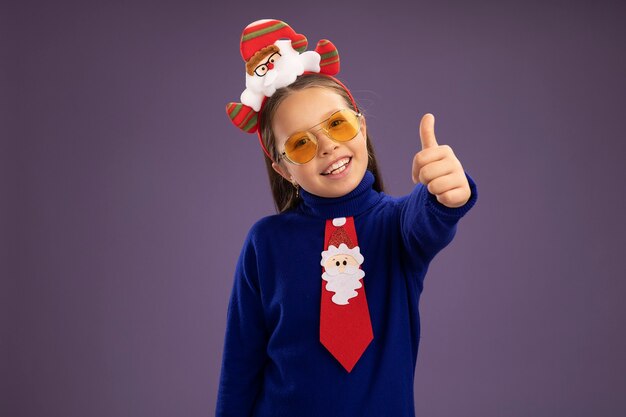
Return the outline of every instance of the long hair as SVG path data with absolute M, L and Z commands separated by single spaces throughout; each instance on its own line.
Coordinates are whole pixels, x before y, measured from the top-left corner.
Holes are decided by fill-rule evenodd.
M 264 145 L 274 161 L 279 160 L 279 155 L 275 145 L 276 139 L 272 127 L 272 120 L 281 102 L 292 93 L 307 88 L 318 87 L 331 89 L 342 97 L 350 108 L 356 111 L 348 94 L 344 88 L 330 77 L 317 74 L 305 74 L 297 78 L 291 85 L 279 89 L 270 97 L 266 100 L 259 116 L 259 127 Z M 277 212 L 281 213 L 298 205 L 301 199 L 292 183 L 286 180 L 272 168 L 272 160 L 265 157 L 266 166 L 269 178 L 269 182 Z M 368 134 L 366 134 L 366 143 L 368 154 L 368 164 L 367 169 L 373 173 L 375 179 L 373 189 L 380 192 L 384 192 L 383 182 L 379 170 L 372 142 Z

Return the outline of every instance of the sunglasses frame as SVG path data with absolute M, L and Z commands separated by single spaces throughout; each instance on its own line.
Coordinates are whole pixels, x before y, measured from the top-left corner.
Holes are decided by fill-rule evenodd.
M 285 150 L 279 153 L 279 157 L 295 165 L 303 165 L 309 162 L 315 158 L 315 154 L 317 153 L 318 143 L 317 136 L 314 134 L 320 130 L 322 130 L 327 137 L 337 143 L 343 143 L 348 142 L 354 139 L 358 134 L 362 126 L 361 121 L 362 113 L 353 110 L 349 108 L 344 108 L 338 110 L 334 112 L 326 119 L 317 124 L 310 128 L 300 132 L 297 132 L 296 134 L 304 132 L 311 133 L 316 147 L 316 151 L 313 155 L 313 157 L 305 162 L 300 163 L 292 160 L 288 157 Z M 355 115 L 357 119 L 358 125 L 357 131 L 353 137 L 347 140 L 343 141 L 339 141 L 334 139 L 327 129 L 325 128 L 325 124 L 331 119 L 338 113 L 345 111 L 346 109 Z M 293 135 L 290 135 L 285 142 L 286 143 Z M 317 129 L 314 129 L 321 125 L 323 125 Z

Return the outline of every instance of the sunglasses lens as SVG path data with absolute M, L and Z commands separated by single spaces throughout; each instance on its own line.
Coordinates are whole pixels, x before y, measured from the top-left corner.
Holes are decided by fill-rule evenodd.
M 348 109 L 344 109 L 333 114 L 326 122 L 325 129 L 332 140 L 340 142 L 345 142 L 349 141 L 355 137 L 359 130 L 359 121 L 357 115 Z M 307 131 L 297 133 L 289 137 L 285 144 L 285 152 L 287 156 L 291 161 L 299 164 L 303 164 L 314 158 L 317 151 L 317 141 L 313 133 Z
M 300 132 L 289 137 L 285 144 L 285 153 L 290 160 L 296 163 L 303 164 L 313 159 L 317 150 L 317 145 L 316 140 L 312 134 L 308 132 Z
M 354 138 L 357 134 L 359 130 L 359 123 L 358 118 L 355 113 L 351 112 L 350 110 L 344 109 L 332 115 L 328 121 L 327 128 L 329 134 L 334 140 L 342 142 L 348 141 Z

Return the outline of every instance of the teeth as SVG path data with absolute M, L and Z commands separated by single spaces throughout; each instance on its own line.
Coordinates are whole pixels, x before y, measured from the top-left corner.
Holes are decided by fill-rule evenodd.
M 334 174 L 337 174 L 345 170 L 346 168 L 345 164 L 344 166 L 341 167 L 335 171 L 331 172 Z
M 324 173 L 324 174 L 328 174 L 339 168 L 342 168 L 339 172 L 343 171 L 345 169 L 345 165 L 349 162 L 349 158 L 345 158 L 330 166 Z

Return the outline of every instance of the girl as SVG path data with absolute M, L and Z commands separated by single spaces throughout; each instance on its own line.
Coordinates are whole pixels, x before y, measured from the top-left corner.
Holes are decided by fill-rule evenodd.
M 264 217 L 253 225 L 246 238 L 238 262 L 229 306 L 216 416 L 414 416 L 413 381 L 420 334 L 419 299 L 429 263 L 454 237 L 458 220 L 476 203 L 476 186 L 448 145 L 437 145 L 432 114 L 424 115 L 420 125 L 421 149 L 413 158 L 412 177 L 416 185 L 408 196 L 397 198 L 385 194 L 365 119 L 346 87 L 330 73 L 300 69 L 295 79 L 265 94 L 255 112 L 253 100 L 226 106 L 231 119 L 241 128 L 258 115 L 257 129 L 266 160 L 272 191 L 278 214 Z M 277 81 L 293 66 L 279 63 L 302 38 L 283 22 L 263 20 L 249 25 L 242 36 L 242 54 L 247 64 L 248 90 L 256 77 L 267 77 L 271 71 L 284 71 L 272 78 Z M 277 27 L 281 32 L 246 51 L 247 34 L 270 33 Z M 291 45 L 279 44 L 286 35 Z

